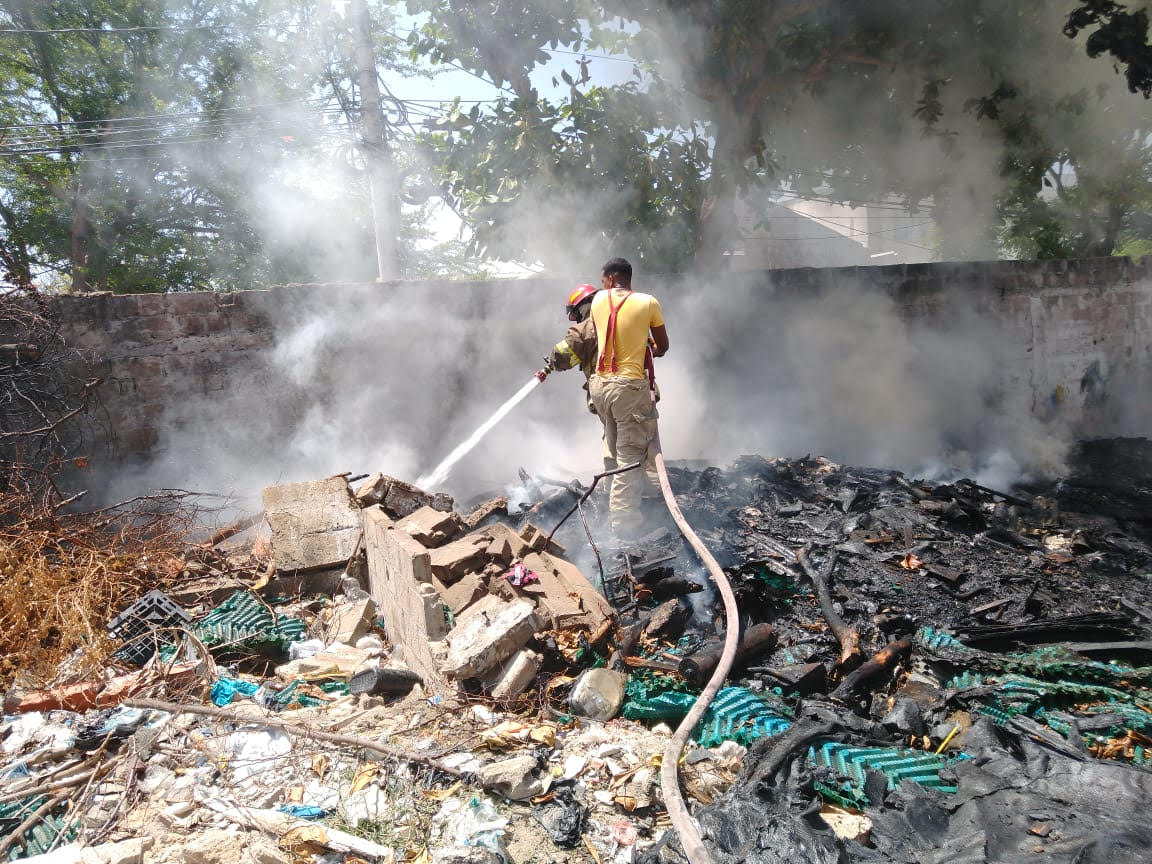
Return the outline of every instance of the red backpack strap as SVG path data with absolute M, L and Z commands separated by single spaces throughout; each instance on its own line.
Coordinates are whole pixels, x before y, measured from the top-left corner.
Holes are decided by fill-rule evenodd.
M 618 372 L 615 343 L 617 314 L 632 294 L 628 292 L 618 305 L 613 305 L 611 293 L 608 296 L 609 316 L 604 337 L 604 350 L 599 359 L 596 370 L 601 373 L 605 372 L 614 373 Z

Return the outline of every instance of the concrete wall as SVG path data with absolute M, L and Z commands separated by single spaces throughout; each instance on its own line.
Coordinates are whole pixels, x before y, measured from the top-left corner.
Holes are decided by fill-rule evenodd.
M 949 263 L 719 274 L 710 283 L 638 274 L 637 287 L 658 293 L 665 305 L 674 349 L 666 360 L 665 418 L 676 418 L 684 455 L 711 455 L 710 448 L 746 453 L 760 447 L 824 447 L 846 458 L 916 459 L 987 426 L 979 415 L 951 425 L 955 388 L 970 415 L 984 410 L 1032 416 L 1087 435 L 1144 431 L 1144 412 L 1131 408 L 1152 364 L 1152 260 L 1107 260 Z M 285 469 L 268 482 L 315 475 L 321 464 L 303 464 L 307 450 L 342 447 L 351 463 L 369 454 L 376 464 L 345 464 L 342 470 L 386 470 L 407 459 L 409 470 L 446 451 L 522 381 L 565 327 L 560 308 L 569 280 L 536 280 L 498 283 L 291 286 L 223 295 L 201 294 L 59 297 L 65 339 L 89 356 L 104 384 L 94 430 L 92 463 L 98 476 L 124 479 L 134 470 L 161 460 L 180 467 L 147 482 L 181 482 L 229 458 L 237 466 L 278 459 Z M 578 424 L 593 439 L 570 381 L 526 422 Z M 789 436 L 788 429 L 846 424 L 892 396 L 892 408 L 848 434 Z M 941 403 L 891 427 L 887 412 L 938 398 Z M 769 439 L 751 434 L 770 416 L 791 418 Z M 909 426 L 940 426 L 937 438 L 900 440 Z M 860 437 L 893 440 L 898 449 L 852 449 Z M 413 446 L 413 452 L 384 449 L 384 440 Z M 701 445 L 704 425 L 715 426 Z M 765 400 L 778 404 L 765 415 Z
M 160 430 L 171 408 L 183 401 L 229 392 L 240 383 L 268 376 L 264 357 L 276 337 L 273 310 L 280 298 L 272 291 L 250 291 L 233 294 L 192 293 L 172 294 L 65 296 L 57 301 L 64 339 L 91 361 L 93 374 L 105 379 L 96 413 L 94 449 L 116 461 L 149 456 L 160 442 Z

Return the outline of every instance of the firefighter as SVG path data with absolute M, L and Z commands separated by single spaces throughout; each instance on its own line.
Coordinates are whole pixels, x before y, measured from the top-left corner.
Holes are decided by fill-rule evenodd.
M 652 358 L 663 356 L 668 350 L 669 342 L 659 302 L 653 296 L 631 290 L 632 266 L 624 258 L 613 258 L 602 267 L 602 291 L 593 293 L 590 314 L 597 337 L 596 368 L 589 380 L 590 398 L 604 425 L 606 445 L 614 461 L 620 465 L 651 461 L 657 416 Z M 644 471 L 629 471 L 614 476 L 610 496 L 610 510 L 614 531 L 623 538 L 637 533 L 643 523 L 640 506 L 646 480 Z
M 588 380 L 595 370 L 598 344 L 593 323 L 589 313 L 594 295 L 599 289 L 591 284 L 582 284 L 572 291 L 565 305 L 567 316 L 572 323 L 563 340 L 556 344 L 546 359 L 546 364 L 536 375 L 542 382 L 552 371 L 561 371 L 578 367 L 584 373 L 585 381 L 583 385 L 588 410 L 593 414 L 597 413 L 588 395 L 589 385 Z M 603 435 L 602 454 L 606 471 L 616 467 Z

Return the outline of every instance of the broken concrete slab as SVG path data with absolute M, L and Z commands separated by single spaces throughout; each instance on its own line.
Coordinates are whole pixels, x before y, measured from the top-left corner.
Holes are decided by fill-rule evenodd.
M 467 610 L 457 625 L 447 636 L 448 655 L 442 670 L 446 676 L 458 679 L 483 676 L 524 646 L 539 628 L 540 622 L 532 603 L 524 600 L 508 603 L 489 595 Z
M 370 475 L 354 490 L 354 497 L 363 509 L 381 503 L 390 485 L 390 479 L 381 473 L 377 472 Z
M 484 680 L 484 686 L 493 698 L 501 700 L 514 698 L 526 690 L 539 671 L 542 661 L 542 655 L 525 648 L 514 654 Z
M 364 666 L 373 657 L 373 652 L 344 644 L 335 644 L 330 647 L 311 656 L 293 660 L 286 664 L 276 667 L 275 672 L 279 677 L 287 679 L 308 676 L 339 675 L 349 676 Z
M 469 572 L 477 572 L 482 571 L 487 562 L 487 548 L 492 539 L 482 534 L 470 534 L 461 539 L 431 551 L 430 562 L 433 574 L 446 584 L 451 584 Z
M 613 609 L 574 564 L 547 553 L 532 553 L 522 559 L 525 566 L 537 574 L 539 582 L 512 589 L 536 601 L 541 615 L 552 629 L 582 628 L 592 632 L 598 631 L 613 615 Z
M 509 603 L 514 602 L 516 598 L 509 600 L 493 594 L 485 594 L 472 605 L 461 613 L 456 619 L 456 628 L 462 627 L 471 618 L 478 615 L 486 616 L 490 618 L 499 614 Z
M 409 515 L 397 520 L 398 526 L 412 536 L 428 549 L 437 548 L 454 539 L 464 530 L 463 520 L 453 511 L 443 511 L 430 506 L 424 506 Z
M 362 528 L 361 511 L 343 477 L 333 477 L 322 480 L 273 486 L 264 489 L 263 500 L 266 517 L 272 532 L 272 546 L 277 569 L 283 571 L 308 570 L 340 566 L 351 557 L 359 540 Z
M 142 864 L 146 854 L 154 845 L 154 837 L 144 836 L 125 840 L 86 847 L 73 843 L 62 846 L 51 852 L 28 857 L 21 860 L 40 864 Z
M 475 573 L 468 573 L 450 585 L 445 583 L 434 576 L 433 583 L 437 590 L 444 605 L 448 607 L 453 616 L 458 616 L 487 593 L 485 582 L 481 574 Z
M 428 642 L 443 625 L 443 612 L 430 613 L 427 593 L 421 589 L 422 585 L 433 587 L 429 552 L 411 536 L 397 528 L 391 519 L 377 505 L 363 510 L 365 530 L 365 547 L 368 559 L 369 592 L 374 600 L 398 659 L 422 677 L 427 687 L 435 691 L 444 691 L 444 683 Z
M 471 510 L 463 519 L 468 529 L 475 529 L 486 519 L 495 514 L 507 515 L 508 498 L 504 496 L 498 496 L 482 503 Z
M 398 517 L 408 516 L 426 505 L 441 511 L 452 512 L 454 500 L 444 493 L 428 494 L 417 486 L 379 472 L 375 472 L 367 477 L 355 490 L 355 497 L 361 507 L 366 508 L 380 504 L 390 513 Z
M 382 502 L 385 509 L 399 517 L 409 516 L 421 508 L 427 506 L 447 512 L 453 511 L 454 500 L 444 493 L 429 494 L 412 484 L 393 478 L 385 478 L 390 481 Z
M 328 625 L 329 641 L 351 645 L 369 632 L 375 617 L 375 603 L 370 598 L 356 602 L 339 604 L 334 610 L 332 618 Z

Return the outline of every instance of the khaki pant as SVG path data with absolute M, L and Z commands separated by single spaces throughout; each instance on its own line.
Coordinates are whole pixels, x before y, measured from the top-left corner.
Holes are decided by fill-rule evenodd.
M 656 430 L 656 409 L 647 379 L 595 375 L 590 380 L 590 396 L 604 424 L 605 460 L 613 459 L 618 466 L 651 460 L 650 446 Z M 610 504 L 613 528 L 625 531 L 638 528 L 641 522 L 640 504 L 646 478 L 642 471 L 632 470 L 612 477 Z
M 655 464 L 655 452 L 650 447 L 644 468 L 645 478 L 643 490 L 643 497 L 649 497 L 660 498 L 661 494 L 658 475 Z M 606 431 L 602 430 L 602 452 L 603 470 L 608 471 L 613 470 L 618 467 L 617 459 L 608 445 Z

